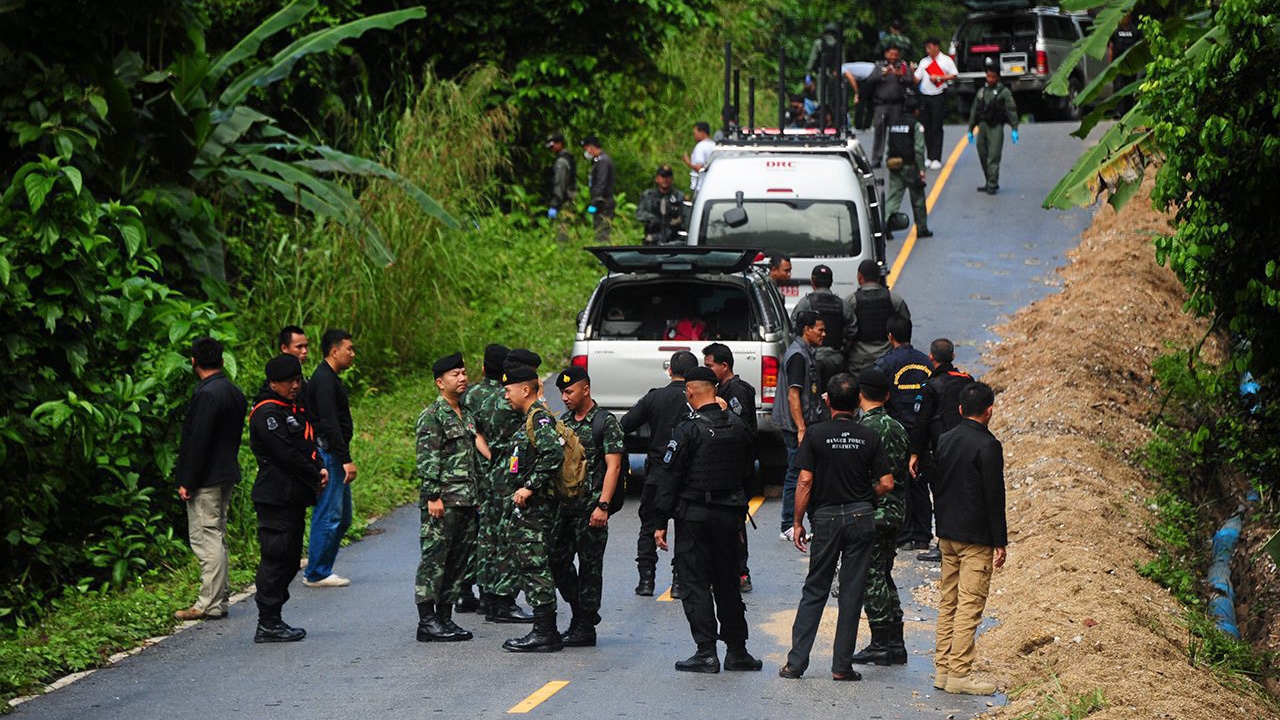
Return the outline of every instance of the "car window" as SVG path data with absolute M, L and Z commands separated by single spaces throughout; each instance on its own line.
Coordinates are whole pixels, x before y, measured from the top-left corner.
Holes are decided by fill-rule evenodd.
M 1064 17 L 1052 15 L 1047 15 L 1043 17 L 1044 23 L 1044 31 L 1047 38 L 1074 42 L 1077 38 L 1075 26 L 1071 19 Z
M 719 200 L 706 203 L 703 210 L 701 245 L 761 248 L 767 256 L 779 253 L 802 257 L 827 256 L 856 256 L 862 251 L 855 203 L 849 201 L 779 200 L 748 200 L 743 205 L 748 217 L 747 223 L 737 228 L 730 227 L 724 220 L 725 212 L 737 206 L 735 200 Z
M 710 282 L 690 279 L 612 282 L 602 293 L 597 306 L 599 316 L 592 339 L 635 340 L 689 339 L 694 340 L 744 340 L 757 339 L 756 322 L 750 296 L 743 282 Z
M 961 36 L 965 46 L 994 44 L 1007 47 L 1015 36 L 1035 36 L 1037 29 L 1034 15 L 1021 15 L 976 19 L 969 22 L 962 31 Z

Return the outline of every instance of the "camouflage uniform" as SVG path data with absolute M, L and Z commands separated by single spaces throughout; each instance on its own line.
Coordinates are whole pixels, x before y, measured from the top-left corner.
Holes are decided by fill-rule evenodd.
M 897 588 L 891 575 L 895 556 L 896 538 L 905 513 L 905 502 L 908 474 L 909 440 L 905 428 L 889 416 L 883 405 L 866 412 L 860 420 L 861 424 L 874 430 L 881 438 L 892 469 L 894 487 L 890 492 L 879 498 L 874 516 L 876 532 L 864 595 L 864 604 L 869 624 L 876 625 L 902 622 L 903 616 Z
M 528 601 L 535 610 L 549 609 L 553 614 L 556 605 L 555 588 L 549 564 L 549 545 L 558 510 L 553 483 L 562 466 L 564 449 L 555 427 L 555 418 L 536 402 L 529 410 L 526 419 L 531 419 L 531 431 L 526 432 L 526 423 L 522 422 L 517 430 L 508 460 L 508 483 L 514 488 L 527 488 L 533 492 L 523 508 L 511 504 L 507 520 L 507 540 L 512 544 L 516 587 L 523 590 Z
M 574 616 L 594 627 L 600 620 L 598 613 L 601 603 L 603 562 L 608 536 L 608 527 L 590 527 L 590 517 L 600 499 L 606 472 L 605 455 L 624 453 L 624 437 L 618 419 L 595 404 L 581 420 L 575 419 L 572 412 L 567 411 L 559 418 L 576 433 L 584 448 L 591 489 L 580 498 L 561 501 L 551 547 L 551 565 L 556 587 L 573 609 Z M 593 426 L 597 413 L 606 413 L 602 438 L 595 438 Z M 615 487 L 615 496 L 624 490 Z M 575 554 L 579 565 L 574 567 Z
M 415 476 L 420 483 L 421 553 L 415 584 L 416 603 L 433 602 L 451 604 L 458 598 L 472 572 L 475 555 L 477 526 L 475 509 L 480 456 L 475 446 L 476 424 L 470 412 L 463 408 L 456 414 L 442 396 L 423 411 L 416 423 L 417 464 Z M 428 515 L 428 499 L 439 498 L 444 504 L 444 517 L 436 519 Z
M 511 546 L 506 539 L 506 524 L 515 485 L 509 478 L 508 467 L 514 435 L 521 425 L 521 416 L 507 403 L 502 385 L 496 380 L 486 377 L 482 382 L 469 388 L 464 397 L 464 405 L 474 414 L 477 431 L 485 437 L 491 452 L 491 460 L 478 459 L 482 468 L 479 499 L 480 508 L 476 575 L 482 592 L 503 596 L 515 596 L 518 591 Z

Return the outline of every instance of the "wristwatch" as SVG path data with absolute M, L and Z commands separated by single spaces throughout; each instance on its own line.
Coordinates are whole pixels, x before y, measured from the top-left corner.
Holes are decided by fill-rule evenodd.
M 597 508 L 603 511 L 608 512 L 610 505 L 608 501 L 600 501 L 595 504 Z

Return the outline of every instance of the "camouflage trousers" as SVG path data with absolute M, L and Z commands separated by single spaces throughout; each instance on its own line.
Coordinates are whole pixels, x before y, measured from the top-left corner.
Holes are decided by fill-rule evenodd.
M 608 536 L 608 527 L 590 527 L 589 520 L 595 505 L 593 495 L 587 498 L 561 504 L 552 536 L 550 563 L 555 584 L 564 600 L 573 608 L 574 616 L 596 625 L 601 620 L 598 612 L 601 605 L 603 578 L 603 564 Z
M 557 518 L 557 507 L 554 499 L 543 497 L 529 499 L 524 508 L 513 507 L 507 516 L 507 538 L 511 545 L 515 571 L 515 588 L 524 591 L 526 599 L 533 609 L 548 607 L 555 608 L 556 603 L 555 586 L 550 565 L 550 542 Z
M 452 604 L 467 587 L 466 578 L 471 574 L 476 554 L 477 516 L 474 507 L 446 507 L 442 518 L 431 518 L 425 507 L 421 507 L 421 554 L 415 581 L 415 599 L 416 603 L 433 602 Z
M 501 472 L 504 481 L 501 485 L 494 481 L 496 471 L 490 474 L 480 511 L 476 580 L 482 592 L 502 596 L 513 597 L 519 592 L 513 549 L 508 538 L 508 520 L 513 503 L 511 497 L 515 489 L 508 490 L 505 480 L 506 472 Z
M 877 523 L 863 598 L 863 602 L 869 624 L 874 625 L 897 623 L 903 622 L 903 614 L 897 587 L 892 577 L 892 571 L 895 558 L 898 529 L 896 525 L 884 526 Z

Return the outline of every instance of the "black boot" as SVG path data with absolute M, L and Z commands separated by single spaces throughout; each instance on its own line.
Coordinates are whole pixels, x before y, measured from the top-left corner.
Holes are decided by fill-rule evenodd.
M 416 637 L 419 642 L 447 642 L 462 639 L 455 636 L 446 624 L 441 622 L 436 610 L 436 603 L 428 601 L 416 604 L 418 608 L 419 622 L 417 628 Z
M 271 643 L 300 641 L 306 637 L 305 629 L 292 627 L 277 618 L 272 620 L 259 619 L 254 638 L 254 643 Z
M 676 671 L 712 674 L 719 673 L 721 668 L 714 643 L 707 647 L 699 647 L 696 653 L 688 659 L 675 662 Z
M 887 662 L 881 664 L 892 665 L 906 665 L 908 661 L 908 656 L 905 646 L 902 622 L 886 624 L 885 629 L 885 638 Z
M 516 604 L 514 596 L 493 596 L 490 605 L 490 611 L 486 616 L 486 620 L 491 622 L 517 624 L 534 622 L 534 617 L 523 610 L 520 606 Z
M 480 615 L 487 616 L 490 612 L 491 600 L 494 596 L 492 594 L 481 591 L 479 594 L 479 598 L 475 612 Z
M 634 592 L 638 596 L 653 596 L 655 589 L 655 568 L 651 567 L 639 567 L 639 582 Z
M 437 613 L 437 617 L 440 623 L 448 630 L 451 635 L 450 641 L 464 641 L 473 639 L 473 633 L 462 628 L 452 621 L 452 616 L 453 608 L 447 604 L 441 604 L 440 608 Z
M 563 636 L 563 642 L 566 647 L 593 647 L 598 643 L 594 624 L 587 621 L 584 616 L 575 611 L 575 613 L 568 630 Z
M 723 666 L 726 671 L 758 671 L 762 669 L 762 661 L 751 655 L 744 645 L 737 648 L 730 648 L 726 654 Z
M 888 665 L 887 626 L 873 623 L 870 627 L 872 636 L 870 644 L 860 652 L 856 653 L 851 660 L 853 664 L 865 664 Z
M 551 604 L 535 609 L 532 629 L 525 637 L 508 639 L 503 645 L 503 649 L 514 652 L 555 652 L 563 649 L 563 639 L 556 627 L 555 605 Z
M 460 596 L 454 605 L 454 611 L 461 613 L 468 613 L 475 612 L 479 606 L 479 602 L 470 586 L 468 586 Z
M 681 599 L 682 593 L 680 585 L 678 572 L 674 566 L 672 568 L 672 583 L 670 591 L 670 597 L 674 600 Z

